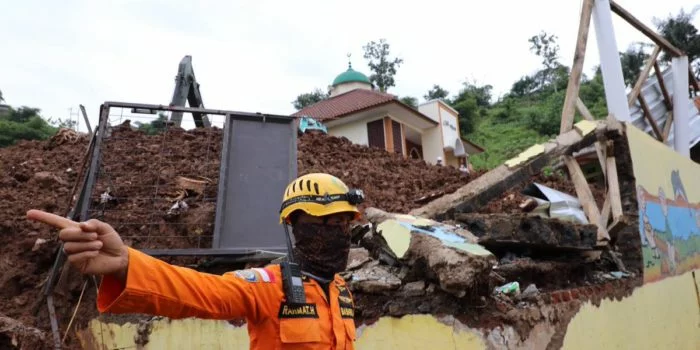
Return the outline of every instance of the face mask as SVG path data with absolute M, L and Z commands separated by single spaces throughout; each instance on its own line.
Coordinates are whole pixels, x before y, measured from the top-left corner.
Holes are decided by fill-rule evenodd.
M 295 258 L 303 271 L 325 279 L 333 279 L 335 274 L 344 271 L 347 265 L 348 256 L 350 244 L 350 236 L 342 226 L 303 223 L 294 225 L 293 232 L 296 243 L 294 249 Z

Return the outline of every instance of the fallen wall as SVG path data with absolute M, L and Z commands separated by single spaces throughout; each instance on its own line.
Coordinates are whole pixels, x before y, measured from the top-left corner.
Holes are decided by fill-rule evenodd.
M 638 288 L 627 298 L 616 300 L 607 299 L 600 302 L 573 300 L 562 304 L 564 309 L 575 314 L 568 325 L 561 349 L 696 349 L 700 341 L 700 333 L 697 328 L 700 321 L 697 302 L 692 274 L 688 273 Z M 408 315 L 400 318 L 382 317 L 372 324 L 358 327 L 356 349 L 547 349 L 559 347 L 549 347 L 563 320 L 543 320 L 535 324 L 527 337 L 523 339 L 513 327 L 497 325 L 488 330 L 471 328 L 450 316 L 440 317 L 429 315 Z M 161 319 L 153 321 L 148 332 L 135 323 L 120 323 L 96 319 L 79 336 L 85 348 L 94 348 L 96 342 L 109 349 L 134 348 L 137 342 L 148 341 L 142 349 L 180 349 L 224 347 L 234 349 L 247 349 L 249 339 L 245 325 L 232 325 L 225 321 L 214 321 L 194 319 L 178 320 Z M 545 306 L 543 312 L 551 312 L 557 306 Z

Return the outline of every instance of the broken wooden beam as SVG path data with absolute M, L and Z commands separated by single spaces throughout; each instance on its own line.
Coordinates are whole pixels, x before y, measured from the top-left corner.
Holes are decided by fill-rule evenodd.
M 577 161 L 573 157 L 566 155 L 568 156 L 564 156 L 564 160 L 575 188 L 577 196 L 590 223 L 597 225 L 600 221 L 600 213 L 587 181 Z M 607 230 L 604 226 L 598 226 L 598 241 L 610 240 Z
M 581 82 L 581 78 L 584 62 L 590 24 L 594 0 L 584 0 L 583 2 L 574 57 L 572 67 L 571 74 L 568 83 L 563 107 L 561 117 L 560 134 L 569 131 L 573 127 L 576 101 L 579 95 L 579 91 Z
M 668 116 L 664 125 L 663 135 L 663 142 L 665 143 L 668 139 L 673 121 L 673 113 L 671 109 L 668 113 Z
M 685 54 L 670 43 L 670 42 L 640 21 L 614 1 L 610 1 L 611 10 L 622 18 L 635 28 L 644 34 L 655 43 L 671 53 L 674 56 L 681 56 Z
M 645 118 L 652 128 L 654 132 L 659 140 L 663 140 L 663 135 L 658 125 L 654 119 L 646 100 L 643 95 L 638 95 L 638 99 L 642 108 L 643 112 Z
M 558 219 L 544 218 L 535 215 L 487 214 L 460 213 L 456 215 L 455 219 L 471 232 L 479 238 L 478 242 L 489 250 L 528 249 L 537 248 L 550 251 L 559 250 L 586 250 L 595 249 L 597 242 L 597 235 L 598 227 L 594 224 L 588 224 L 584 225 Z
M 635 84 L 628 98 L 628 103 L 630 107 L 633 105 L 638 96 L 639 96 L 644 83 L 647 79 L 652 68 L 655 64 L 661 49 L 657 44 L 649 59 L 646 63 Z
M 672 100 L 665 85 L 665 83 L 659 64 L 658 66 L 658 62 L 654 62 L 654 68 L 656 77 L 663 96 L 664 98 L 664 102 L 666 106 L 669 111 L 672 111 Z
M 616 221 L 622 217 L 623 211 L 621 201 L 621 196 L 615 157 L 612 148 L 611 142 L 608 146 L 607 154 L 608 154 L 606 162 L 607 166 L 607 173 L 608 197 L 610 200 L 610 204 L 613 220 Z M 605 227 L 605 223 L 603 223 L 603 227 Z
M 591 112 L 588 109 L 580 98 L 577 98 L 576 105 L 578 112 L 583 116 L 585 120 L 591 121 L 595 121 L 595 119 Z M 606 170 L 605 161 L 605 157 L 601 143 L 596 141 L 595 146 L 596 151 L 601 167 L 601 169 L 604 175 Z
M 451 218 L 456 212 L 471 212 L 475 211 L 492 200 L 500 196 L 506 191 L 529 179 L 534 175 L 540 173 L 542 169 L 565 154 L 572 154 L 592 145 L 596 141 L 599 134 L 622 133 L 623 125 L 617 121 L 597 121 L 595 131 L 582 135 L 573 129 L 542 145 L 539 151 L 523 156 L 524 152 L 520 155 L 520 159 L 516 162 L 508 162 L 492 170 L 470 182 L 456 191 L 439 198 L 411 211 L 409 214 L 441 221 Z

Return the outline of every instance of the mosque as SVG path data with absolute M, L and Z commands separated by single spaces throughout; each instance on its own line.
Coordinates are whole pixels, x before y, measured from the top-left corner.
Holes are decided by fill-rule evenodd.
M 293 114 L 298 117 L 306 116 L 321 122 L 326 126 L 330 135 L 347 138 L 353 143 L 382 149 L 416 159 L 422 159 L 431 164 L 441 164 L 457 167 L 464 166 L 469 167 L 469 156 L 483 152 L 483 148 L 465 139 L 460 136 L 458 112 L 442 100 L 432 100 L 419 105 L 416 109 L 400 101 L 397 96 L 379 91 L 362 72 L 354 70 L 350 62 L 348 69 L 337 76 L 329 87 L 329 98 L 304 108 Z

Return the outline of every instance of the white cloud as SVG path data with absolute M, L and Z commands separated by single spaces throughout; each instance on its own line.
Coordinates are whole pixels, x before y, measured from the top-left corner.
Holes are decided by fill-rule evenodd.
M 393 54 L 405 59 L 396 76 L 397 85 L 391 93 L 421 97 L 434 84 L 439 84 L 455 94 L 466 77 L 492 84 L 497 95 L 507 91 L 514 81 L 538 68 L 540 60 L 530 53 L 527 38 L 543 30 L 559 36 L 563 64 L 571 65 L 576 39 L 581 2 L 546 0 L 526 2 L 516 1 L 464 2 L 436 0 L 411 4 L 399 1 L 265 1 L 232 3 L 224 1 L 74 1 L 52 2 L 23 0 L 4 4 L 0 29 L 4 34 L 0 57 L 0 88 L 9 104 L 40 107 L 47 117 L 68 117 L 68 108 L 84 104 L 95 124 L 100 103 L 109 100 L 167 104 L 170 100 L 179 61 L 185 55 L 192 55 L 196 76 L 201 85 L 205 106 L 211 108 L 284 114 L 293 112 L 291 101 L 300 93 L 327 86 L 347 65 L 346 53 L 351 52 L 354 68 L 369 74 L 361 47 L 369 41 L 387 37 Z M 679 0 L 640 3 L 630 0 L 619 0 L 620 4 L 649 26 L 651 19 L 677 13 L 682 7 L 689 11 L 694 4 Z M 651 42 L 614 15 L 618 48 L 621 52 L 633 41 Z M 586 67 L 588 73 L 599 60 L 593 30 L 589 37 Z

